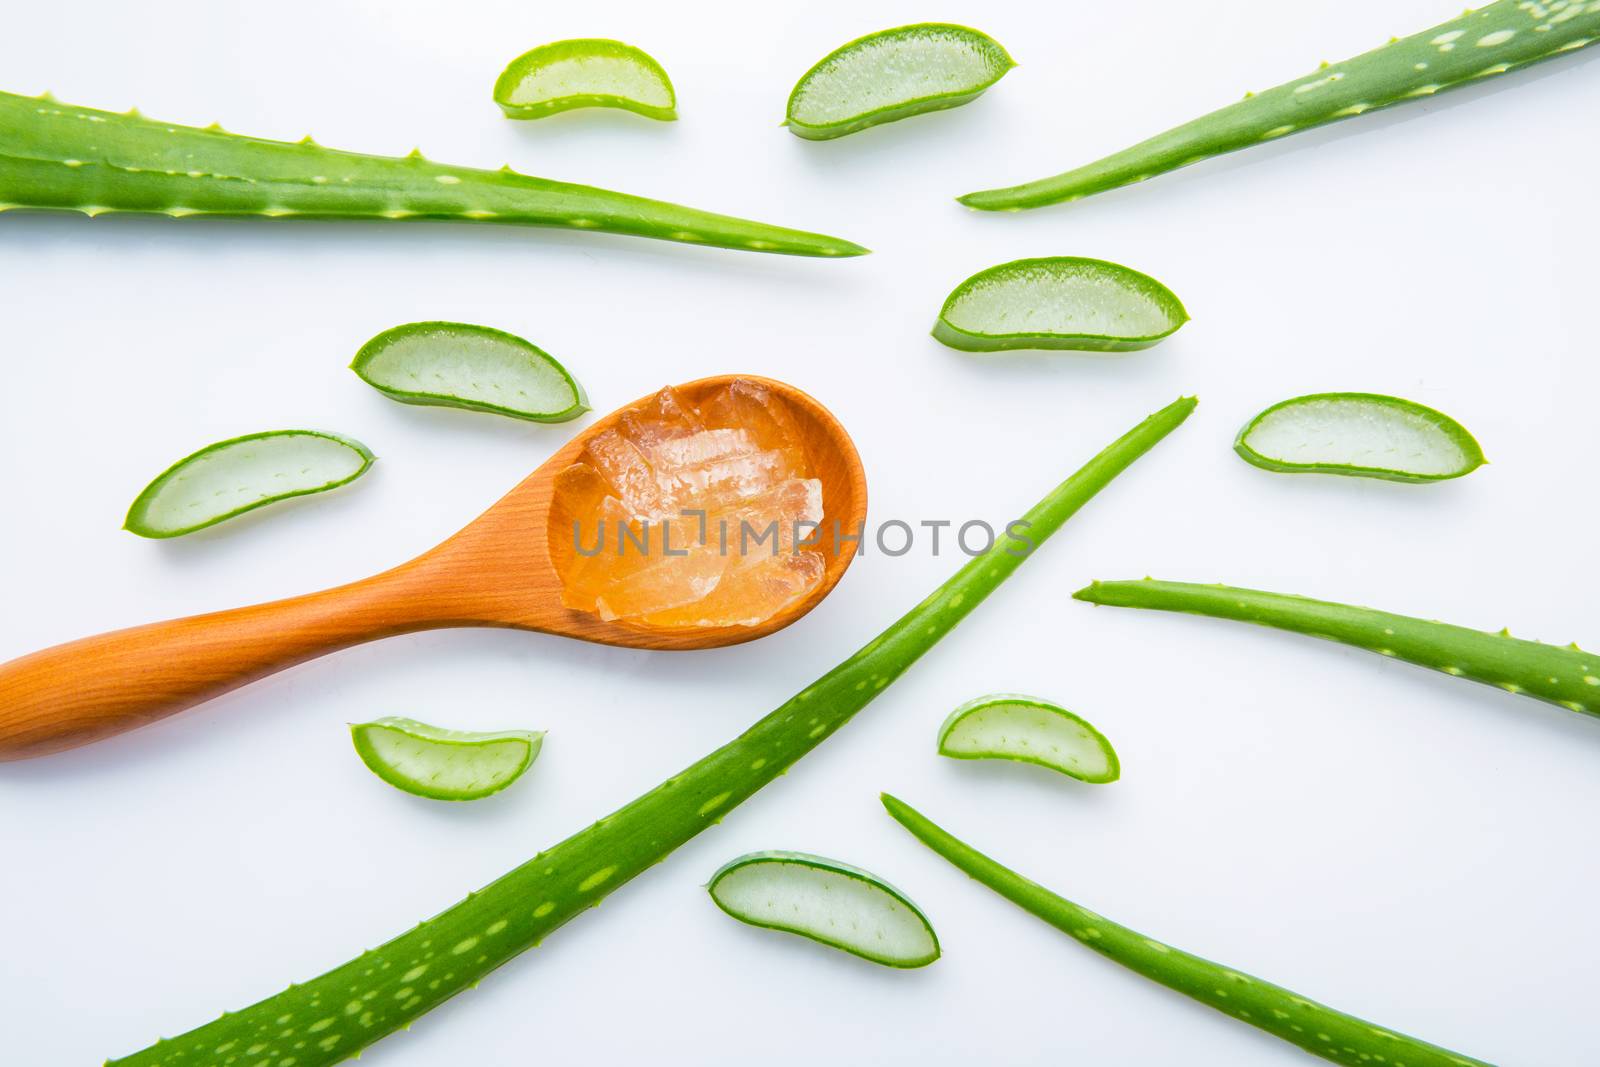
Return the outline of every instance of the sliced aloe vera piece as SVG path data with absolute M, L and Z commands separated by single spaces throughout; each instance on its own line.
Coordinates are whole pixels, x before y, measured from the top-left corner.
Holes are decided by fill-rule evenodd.
M 1458 478 L 1486 463 L 1479 444 L 1465 428 L 1443 413 L 1411 401 L 1384 395 L 1357 393 L 1325 393 L 1296 397 L 1271 406 L 1253 419 L 1239 432 L 1234 450 L 1249 463 L 1267 470 L 1291 473 L 1328 473 L 1408 482 L 1427 482 Z
M 352 739 L 360 758 L 380 779 L 405 792 L 435 800 L 466 801 L 485 797 L 505 789 L 528 769 L 541 750 L 543 732 L 514 731 L 494 732 L 468 732 L 443 729 L 402 717 L 387 717 L 368 723 L 351 725 Z
M 876 32 L 847 43 L 822 59 L 801 77 L 788 100 L 786 126 L 799 137 L 816 140 L 831 139 L 877 125 L 923 113 L 955 107 L 977 98 L 1016 64 L 998 42 L 976 30 L 952 24 L 924 23 Z
M 905 968 L 923 967 L 940 958 L 940 947 L 929 920 L 905 895 L 871 873 L 839 862 L 806 853 L 770 851 L 747 854 L 727 863 L 714 874 L 707 887 L 714 902 L 729 915 L 750 925 L 793 933 L 886 966 Z
M 178 461 L 151 482 L 131 504 L 123 528 L 147 538 L 170 538 L 188 534 L 274 502 L 333 489 L 353 481 L 368 469 L 376 457 L 358 441 L 331 433 L 303 430 L 282 430 L 251 434 L 212 444 Z
M 483 326 L 448 322 L 417 322 L 394 327 L 377 335 L 362 347 L 350 366 L 362 379 L 395 400 L 411 404 L 455 407 L 541 422 L 565 422 L 590 410 L 583 389 L 561 364 L 538 347 L 516 335 Z
M 1086 782 L 1100 784 L 1118 780 L 1121 766 L 1112 745 L 1095 727 L 1077 715 L 1049 701 L 1018 694 L 997 694 L 974 699 L 957 708 L 942 725 L 938 738 L 938 754 L 957 759 L 1005 759 L 1044 766 Z
M 1136 270 L 1107 261 L 1077 257 L 1047 257 L 1013 261 L 988 268 L 961 282 L 946 299 L 932 333 L 937 340 L 956 349 L 984 352 L 1017 349 L 1128 351 L 1150 347 L 1179 329 L 1190 318 L 1179 298 L 1162 283 Z
M 496 81 L 493 97 L 508 118 L 535 119 L 576 108 L 601 107 L 622 109 L 659 120 L 676 120 L 674 89 L 664 69 L 653 57 L 633 46 L 611 39 L 568 39 L 539 46 L 513 59 Z

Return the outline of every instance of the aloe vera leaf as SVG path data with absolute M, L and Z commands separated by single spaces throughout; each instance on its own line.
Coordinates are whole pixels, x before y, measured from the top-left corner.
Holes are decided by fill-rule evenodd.
M 350 367 L 359 377 L 394 400 L 409 404 L 454 407 L 546 423 L 567 422 L 590 410 L 582 387 L 558 361 L 520 336 L 488 327 L 462 323 L 429 321 L 405 324 L 383 331 L 360 348 Z
M 131 504 L 123 528 L 146 538 L 171 538 L 191 533 L 275 502 L 337 488 L 362 476 L 375 460 L 374 454 L 358 441 L 332 433 L 304 430 L 282 430 L 249 434 L 209 445 L 173 464 L 146 487 Z
M 855 716 L 995 589 L 1042 542 L 1119 474 L 1185 420 L 1197 403 L 1184 397 L 1142 421 L 1042 499 L 986 553 L 969 561 L 940 588 L 849 658 L 728 743 L 645 794 L 406 933 L 309 982 L 298 984 L 244 1009 L 110 1063 L 107 1067 L 171 1067 L 212 1062 L 219 1050 L 244 1050 L 260 1059 L 295 1058 L 294 1067 L 321 1067 L 342 1061 L 460 992 L 657 863 L 768 784 Z
M 1371 1067 L 1376 1064 L 1410 1067 L 1487 1067 L 1491 1065 L 1361 1020 L 1275 985 L 1147 937 L 1061 897 L 974 849 L 895 797 L 884 793 L 881 798 L 889 814 L 927 847 L 978 882 L 1096 952 L 1142 976 L 1329 1061 L 1349 1067 Z
M 1078 257 L 1051 257 L 1018 260 L 987 268 L 963 281 L 947 296 L 931 335 L 952 348 L 980 352 L 1020 349 L 1128 351 L 1150 347 L 1179 329 L 1190 317 L 1180 300 L 1163 284 L 1145 274 L 1112 262 Z
M 715 873 L 706 887 L 712 899 L 726 914 L 749 925 L 792 933 L 885 966 L 916 969 L 935 962 L 941 955 L 937 936 L 927 917 L 907 896 L 870 872 L 826 858 L 799 852 L 769 851 L 746 854 L 731 861 Z
M 1600 657 L 1573 646 L 1560 647 L 1512 637 L 1505 631 L 1492 633 L 1365 608 L 1243 588 L 1146 580 L 1096 582 L 1072 595 L 1091 604 L 1191 613 L 1274 627 L 1359 647 L 1390 657 L 1558 705 L 1575 712 L 1600 716 Z
M 470 732 L 444 729 L 403 717 L 389 717 L 351 726 L 352 742 L 362 761 L 379 778 L 402 791 L 435 800 L 466 801 L 483 798 L 507 788 L 529 768 L 541 750 L 544 733 L 526 731 Z
M 867 251 L 850 242 L 595 188 L 519 174 L 508 167 L 493 171 L 437 164 L 416 151 L 405 157 L 384 157 L 328 149 L 307 138 L 294 144 L 148 120 L 134 112 L 115 113 L 61 104 L 52 98 L 0 93 L 0 207 L 77 211 L 92 216 L 108 212 L 158 213 L 174 217 L 206 216 L 394 220 L 430 220 L 568 227 L 746 250 L 837 258 Z
M 956 107 L 976 99 L 1016 65 L 1001 44 L 975 29 L 952 24 L 922 23 L 880 31 L 849 42 L 824 57 L 800 78 L 789 97 L 785 124 L 795 135 L 812 140 L 830 139 L 919 114 Z
M 957 759 L 1001 759 L 1036 764 L 1089 783 L 1100 784 L 1116 781 L 1120 776 L 1120 762 L 1109 740 L 1087 721 L 1053 702 L 1018 694 L 997 694 L 977 698 L 960 706 L 946 719 L 938 734 L 938 754 Z
M 1431 482 L 1462 477 L 1487 462 L 1477 442 L 1463 426 L 1442 412 L 1408 400 L 1385 395 L 1358 393 L 1323 393 L 1291 398 L 1267 408 L 1241 429 L 1233 448 L 1245 461 L 1267 470 L 1289 473 L 1323 473 L 1367 477 L 1404 482 Z
M 1528 0 L 1498 0 L 1441 24 L 1337 64 L 1325 64 L 1313 73 L 1244 99 L 1075 170 L 1024 184 L 970 193 L 958 198 L 963 205 L 984 210 L 1019 210 L 1075 200 L 1146 179 L 1207 159 L 1378 109 L 1409 102 L 1583 48 L 1600 39 L 1600 8 L 1580 2 L 1535 3 Z
M 663 67 L 643 50 L 616 40 L 589 38 L 563 40 L 539 46 L 513 59 L 496 81 L 493 96 L 506 116 L 513 119 L 536 119 L 576 108 L 599 107 L 622 109 L 665 122 L 675 120 L 675 91 Z

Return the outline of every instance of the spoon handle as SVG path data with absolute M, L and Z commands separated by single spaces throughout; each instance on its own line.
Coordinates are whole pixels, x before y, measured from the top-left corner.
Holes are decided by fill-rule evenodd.
M 77 640 L 27 655 L 0 666 L 0 761 L 19 760 L 74 748 L 142 726 L 305 660 L 376 638 L 465 621 L 448 598 L 430 595 L 411 567 L 403 567 L 355 583 L 320 592 L 252 606 L 139 626 Z

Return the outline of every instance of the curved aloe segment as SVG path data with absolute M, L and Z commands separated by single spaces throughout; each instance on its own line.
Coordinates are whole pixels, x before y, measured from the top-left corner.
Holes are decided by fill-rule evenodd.
M 1381 108 L 1427 98 L 1436 93 L 1588 46 L 1600 38 L 1600 10 L 1591 3 L 1538 3 L 1525 0 L 1499 0 L 1444 23 L 1337 64 L 1325 64 L 1311 74 L 1257 94 L 1078 169 L 1021 185 L 972 193 L 958 198 L 965 205 L 984 210 L 1016 210 L 1075 200 L 1152 177 L 1199 161 Z
M 1046 767 L 1086 782 L 1100 784 L 1116 781 L 1120 776 L 1120 762 L 1109 740 L 1087 721 L 1053 702 L 1016 694 L 998 694 L 974 699 L 955 709 L 942 726 L 938 736 L 938 754 L 957 759 L 1005 759 Z
M 523 731 L 473 732 L 447 730 L 402 717 L 387 717 L 368 723 L 351 725 L 352 742 L 363 763 L 381 779 L 404 792 L 432 799 L 448 801 L 478 800 L 507 788 L 529 768 L 540 752 L 544 733 Z
M 496 81 L 493 97 L 507 117 L 514 119 L 536 119 L 575 108 L 600 107 L 623 109 L 657 120 L 676 120 L 674 88 L 664 69 L 653 57 L 633 46 L 611 39 L 569 39 L 539 46 L 513 59 Z
M 1354 1067 L 1372 1067 L 1376 1064 L 1410 1067 L 1491 1067 L 1485 1063 L 1376 1025 L 1305 998 L 1289 990 L 1156 941 L 1059 896 L 967 845 L 897 798 L 884 793 L 882 801 L 891 816 L 938 855 L 980 883 L 1089 948 L 1144 977 L 1334 1063 Z
M 988 268 L 959 283 L 946 300 L 931 334 L 949 347 L 968 351 L 987 352 L 1015 349 L 1129 351 L 1150 347 L 1179 329 L 1190 318 L 1180 300 L 1164 285 L 1147 275 L 1115 263 L 1080 257 L 1052 257 L 1017 260 Z
M 1558 705 L 1575 712 L 1600 715 L 1600 658 L 1573 645 L 1561 647 L 1511 637 L 1506 631 L 1492 633 L 1365 608 L 1243 588 L 1146 580 L 1096 582 L 1072 595 L 1092 604 L 1183 612 L 1258 624 L 1336 641 Z
M 1463 426 L 1440 411 L 1397 397 L 1360 393 L 1322 393 L 1287 399 L 1261 412 L 1240 431 L 1233 448 L 1244 460 L 1263 469 L 1288 473 L 1324 473 L 1368 477 L 1405 482 L 1429 482 L 1457 478 L 1472 472 L 1487 461 L 1477 442 Z
M 935 931 L 923 912 L 905 895 L 870 872 L 823 857 L 797 852 L 770 851 L 747 854 L 727 863 L 714 874 L 707 887 L 713 901 L 728 915 L 750 925 L 793 933 L 885 966 L 904 968 L 926 967 L 941 956 Z
M 547 423 L 568 421 L 590 410 L 583 389 L 557 360 L 521 337 L 488 327 L 452 322 L 420 322 L 396 326 L 377 335 L 361 348 L 350 366 L 364 381 L 393 399 L 408 404 L 455 407 Z
M 0 93 L 0 209 L 29 208 L 76 211 L 92 216 L 107 212 L 142 212 L 173 216 L 247 216 L 339 219 L 428 220 L 557 226 L 784 254 L 833 257 L 864 254 L 862 247 L 831 237 L 767 225 L 591 187 L 523 175 L 506 168 L 493 171 L 437 164 L 416 152 L 400 159 L 328 149 L 308 139 L 292 143 L 234 135 L 215 126 L 201 129 L 58 103 L 53 98 Z
M 785 125 L 799 137 L 815 140 L 833 139 L 873 126 L 920 114 L 955 107 L 976 99 L 1016 64 L 998 42 L 978 31 L 960 25 L 924 23 L 880 31 L 849 42 L 823 58 L 799 79 L 789 98 Z
M 971 560 L 940 588 L 852 656 L 728 743 L 624 807 L 536 857 L 447 910 L 331 972 L 110 1064 L 114 1067 L 155 1067 L 207 1063 L 235 1048 L 271 1062 L 293 1057 L 296 1067 L 325 1067 L 353 1055 L 483 978 L 708 828 L 842 727 L 993 591 L 1044 540 L 1120 473 L 1186 419 L 1196 401 L 1185 397 L 1146 419 L 1039 501 L 989 552 Z
M 286 499 L 326 491 L 347 484 L 366 472 L 376 457 L 358 441 L 335 434 L 308 430 L 283 430 L 251 434 L 212 444 L 176 462 L 148 485 L 130 506 L 123 528 L 147 538 L 171 538 L 194 532 L 263 506 Z

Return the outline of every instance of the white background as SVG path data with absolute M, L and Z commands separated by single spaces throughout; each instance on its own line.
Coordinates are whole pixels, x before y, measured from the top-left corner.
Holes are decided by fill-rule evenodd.
M 1010 519 L 1122 430 L 1181 393 L 1199 393 L 1201 408 L 854 725 L 717 827 L 528 955 L 369 1054 L 374 1065 L 901 1062 L 1292 1065 L 1302 1053 L 1127 974 L 955 873 L 884 816 L 875 794 L 890 789 L 983 848 L 1109 917 L 1352 1012 L 1494 1062 L 1554 1066 L 1595 1060 L 1600 723 L 1327 643 L 1227 623 L 1084 606 L 1067 595 L 1092 578 L 1160 576 L 1296 591 L 1556 641 L 1600 642 L 1595 604 L 1594 241 L 1600 66 L 1578 55 L 1424 103 L 1298 137 L 1072 206 L 1006 216 L 963 211 L 954 194 L 1046 175 L 1454 12 L 1431 0 L 1230 0 L 1222 4 L 609 3 L 598 9 L 522 2 L 93 3 L 8 10 L 0 50 L 5 89 L 270 136 L 520 169 L 838 234 L 877 250 L 850 262 L 785 259 L 589 234 L 462 226 L 0 217 L 1 658 L 108 628 L 277 597 L 356 578 L 424 551 L 496 499 L 576 429 L 392 404 L 345 369 L 361 342 L 391 324 L 430 317 L 487 323 L 523 334 L 567 362 L 603 412 L 667 382 L 749 370 L 811 390 L 850 427 L 869 470 L 874 519 Z M 843 657 L 943 579 L 959 559 L 866 557 L 802 623 L 755 645 L 697 654 L 648 654 L 513 632 L 451 631 L 394 639 L 298 668 L 132 736 L 0 771 L 0 1008 L 8 1065 L 89 1064 L 201 1023 L 344 961 L 613 809 L 727 739 Z M 979 267 L 1044 253 L 1105 256 L 1151 272 L 1181 294 L 1195 320 L 1158 349 L 1123 357 L 962 355 L 926 336 L 946 291 Z M 778 129 L 788 88 L 816 58 L 858 33 L 927 18 L 971 22 L 1007 44 L 1022 65 L 975 105 L 823 144 Z M 1238 425 L 1271 401 L 1329 388 L 1391 392 L 1444 408 L 1476 433 L 1493 463 L 1466 480 L 1432 487 L 1266 474 L 1229 451 Z M 946 958 L 922 972 L 898 973 L 724 918 L 699 887 L 723 860 L 766 847 L 817 851 L 873 868 L 908 891 L 937 923 Z M 360 483 L 173 543 L 146 543 L 117 529 L 132 495 L 172 459 L 227 435 L 299 425 L 357 435 L 382 457 Z M 388 713 L 466 728 L 548 728 L 544 756 L 512 791 L 482 803 L 444 807 L 384 787 L 354 757 L 344 726 Z M 657 55 L 678 85 L 681 122 L 583 111 L 529 124 L 502 120 L 488 92 L 504 62 L 535 43 L 581 35 L 623 37 Z M 1123 781 L 1089 788 L 1025 766 L 956 764 L 933 757 L 934 730 L 955 703 L 997 689 L 1057 698 L 1103 727 L 1122 753 Z

